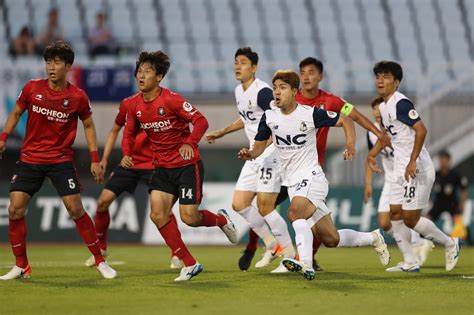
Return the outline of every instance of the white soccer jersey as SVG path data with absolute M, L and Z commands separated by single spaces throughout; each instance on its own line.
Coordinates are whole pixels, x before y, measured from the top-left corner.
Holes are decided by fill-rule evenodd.
M 412 102 L 404 95 L 396 91 L 386 103 L 382 102 L 379 107 L 383 124 L 391 139 L 395 157 L 395 172 L 403 172 L 408 164 L 413 149 L 415 138 L 415 132 L 412 127 L 420 118 L 418 113 L 415 109 Z M 417 161 L 417 168 L 426 169 L 431 168 L 433 164 L 428 152 L 423 144 L 423 146 Z
M 245 127 L 245 132 L 249 140 L 250 149 L 254 143 L 254 139 L 257 133 L 259 122 L 266 109 L 269 109 L 269 100 L 273 98 L 271 89 L 269 85 L 260 79 L 256 78 L 252 84 L 244 91 L 242 86 L 240 83 L 235 89 L 235 97 L 240 117 L 244 123 Z
M 393 181 L 397 178 L 394 173 L 394 157 L 393 148 L 387 147 L 380 152 L 384 177 L 384 181 Z M 369 131 L 368 136 L 369 150 L 374 146 L 378 139 L 376 135 Z M 376 122 L 374 124 L 377 128 L 381 130 L 381 126 Z
M 316 129 L 320 127 L 329 127 L 335 125 L 339 118 L 339 114 L 334 112 L 326 111 L 316 107 L 315 108 L 298 104 L 295 110 L 291 113 L 287 115 L 283 114 L 278 108 L 266 110 L 261 120 L 255 140 L 260 141 L 266 140 L 271 136 L 278 155 L 281 166 L 282 172 L 283 185 L 292 186 L 298 183 L 302 178 L 311 174 L 323 173 L 318 161 L 318 157 L 316 147 Z

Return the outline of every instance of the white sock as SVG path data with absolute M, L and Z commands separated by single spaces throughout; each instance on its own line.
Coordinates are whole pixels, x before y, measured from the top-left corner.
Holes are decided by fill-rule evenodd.
M 368 246 L 373 244 L 374 240 L 373 235 L 369 232 L 361 232 L 349 229 L 342 229 L 338 231 L 340 239 L 337 247 L 353 247 Z
M 292 225 L 295 231 L 295 237 L 297 249 L 299 255 L 300 261 L 301 261 L 308 265 L 312 265 L 312 253 L 313 235 L 308 223 L 305 219 L 298 219 L 293 222 Z
M 263 217 L 265 221 L 268 225 L 273 235 L 281 246 L 284 248 L 286 248 L 293 245 L 288 229 L 287 225 L 285 221 L 279 213 L 275 210 L 274 210 Z
M 263 241 L 267 249 L 272 249 L 276 245 L 276 241 L 264 219 L 260 214 L 257 208 L 252 205 L 237 213 L 242 215 L 246 220 L 249 224 L 252 229 Z
M 413 230 L 417 231 L 419 233 L 426 238 L 433 241 L 446 247 L 453 246 L 455 245 L 453 240 L 439 229 L 436 226 L 432 221 L 424 217 L 420 217 L 420 218 Z
M 409 230 L 411 231 L 411 242 L 413 247 L 419 246 L 423 245 L 424 241 L 421 237 L 419 233 L 413 230 Z
M 411 243 L 411 233 L 409 228 L 404 224 L 403 220 L 399 220 L 395 221 L 391 221 L 395 239 L 400 250 L 404 258 L 404 262 L 408 264 L 416 264 L 417 262 L 415 255 L 414 255 Z

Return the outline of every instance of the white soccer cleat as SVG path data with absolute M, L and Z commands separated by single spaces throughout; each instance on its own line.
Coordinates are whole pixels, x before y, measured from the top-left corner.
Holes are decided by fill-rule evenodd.
M 290 271 L 281 263 L 280 263 L 277 268 L 273 269 L 270 273 L 276 274 L 283 273 L 287 273 Z
M 313 280 L 315 277 L 315 272 L 311 265 L 308 265 L 301 261 L 299 261 L 295 259 L 287 258 L 282 259 L 282 263 L 288 271 L 301 273 L 307 280 Z
M 418 264 L 408 264 L 404 262 L 401 262 L 396 265 L 397 266 L 391 267 L 386 269 L 387 272 L 420 272 L 420 268 Z
M 454 242 L 454 246 L 445 248 L 446 256 L 446 271 L 451 271 L 456 265 L 459 259 L 460 252 L 462 244 L 462 242 L 459 238 L 455 237 L 451 238 Z
M 433 242 L 429 240 L 425 239 L 424 238 L 423 244 L 418 246 L 414 246 L 413 249 L 415 256 L 420 267 L 424 264 L 429 254 L 433 249 L 435 246 Z
M 28 263 L 27 267 L 23 268 L 19 267 L 15 265 L 9 272 L 2 276 L 0 276 L 0 280 L 11 280 L 20 278 L 29 279 L 31 276 L 32 271 L 30 266 Z
M 170 264 L 170 268 L 173 269 L 180 269 L 184 266 L 182 260 L 178 258 L 180 257 L 174 256 L 172 256 Z
M 222 209 L 221 209 L 219 210 L 218 210 L 217 214 L 223 215 L 226 219 L 227 220 L 227 224 L 221 227 L 221 229 L 225 234 L 231 243 L 237 243 L 238 239 L 237 238 L 237 230 L 226 210 Z
M 186 266 L 181 269 L 180 276 L 174 279 L 174 281 L 178 282 L 183 281 L 187 281 L 191 279 L 192 277 L 196 276 L 203 271 L 203 267 L 200 263 L 196 262 L 196 264 L 191 266 L 186 267 Z
M 263 268 L 267 266 L 272 262 L 278 257 L 274 252 L 272 249 L 267 249 L 262 256 L 262 257 L 255 265 L 256 268 Z
M 372 231 L 372 235 L 373 235 L 375 240 L 373 244 L 374 248 L 374 249 L 378 255 L 381 263 L 382 263 L 382 265 L 386 266 L 389 264 L 390 260 L 390 254 L 389 252 L 383 236 L 379 229 L 375 229 L 377 230 Z
M 95 266 L 95 259 L 93 255 L 91 255 L 84 263 L 86 267 L 91 267 Z M 102 250 L 101 248 L 101 253 L 104 258 L 108 257 L 108 253 L 107 250 Z
M 103 261 L 105 262 L 101 262 L 97 267 L 97 269 L 105 279 L 109 279 L 116 278 L 117 276 L 117 272 L 107 264 L 107 262 Z

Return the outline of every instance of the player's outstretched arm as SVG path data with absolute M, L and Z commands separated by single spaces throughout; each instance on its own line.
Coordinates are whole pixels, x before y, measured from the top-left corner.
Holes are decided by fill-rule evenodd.
M 11 112 L 8 117 L 3 130 L 0 134 L 0 157 L 1 159 L 1 155 L 6 149 L 6 143 L 9 136 L 12 133 L 16 126 L 20 118 L 24 111 L 20 106 L 16 105 Z
M 368 162 L 366 159 L 365 168 L 365 179 L 364 198 L 364 203 L 367 203 L 370 198 L 371 198 L 373 194 L 372 185 L 372 174 L 373 174 L 372 170 L 369 166 Z
M 214 143 L 218 139 L 226 135 L 227 134 L 240 130 L 244 128 L 244 124 L 241 118 L 239 116 L 239 118 L 227 126 L 221 129 L 210 132 L 206 135 L 206 141 L 211 144 Z
M 100 162 L 100 166 L 101 166 L 104 172 L 105 172 L 107 165 L 108 159 L 112 151 L 119 133 L 122 127 L 114 123 L 106 139 L 106 141 L 102 158 Z
M 377 128 L 366 116 L 361 113 L 353 106 L 349 109 L 346 109 L 346 104 L 340 112 L 344 114 L 360 125 L 360 126 L 376 135 L 378 139 L 381 140 L 384 147 L 391 147 L 391 142 L 390 138 L 387 133 Z
M 96 130 L 95 125 L 93 121 L 92 116 L 91 116 L 81 122 L 83 122 L 85 136 L 88 146 L 90 152 L 91 160 L 91 172 L 95 181 L 98 183 L 102 183 L 104 178 L 104 171 L 99 164 L 100 159 L 98 151 Z
M 366 161 L 367 166 L 374 172 L 378 174 L 380 174 L 382 171 L 379 167 L 376 160 L 376 156 L 378 155 L 383 148 L 383 146 L 380 140 L 378 140 L 371 150 L 369 150 Z
M 244 160 L 251 160 L 256 158 L 260 156 L 264 151 L 267 145 L 267 140 L 263 140 L 265 141 L 255 141 L 253 146 L 252 149 L 244 148 L 241 149 L 238 154 L 238 158 Z
M 416 161 L 421 151 L 427 134 L 427 130 L 423 122 L 420 120 L 411 126 L 415 131 L 415 139 L 413 148 L 411 153 L 410 160 L 406 168 L 405 173 L 405 180 L 408 181 L 416 176 Z
M 352 160 L 355 156 L 355 143 L 356 135 L 354 125 L 351 119 L 350 119 L 343 115 L 340 115 L 338 120 L 335 126 L 339 127 L 343 127 L 345 135 L 346 141 L 346 149 L 345 149 L 343 154 L 344 160 Z

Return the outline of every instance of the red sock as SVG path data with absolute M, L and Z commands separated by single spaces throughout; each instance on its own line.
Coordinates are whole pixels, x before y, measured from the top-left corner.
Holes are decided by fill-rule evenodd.
M 257 249 L 257 245 L 259 238 L 259 236 L 251 229 L 250 228 L 249 235 L 249 239 L 247 245 L 246 250 L 249 251 L 255 252 Z
M 321 245 L 321 241 L 315 237 L 313 237 L 313 258 L 314 260 L 314 255 L 316 254 L 318 250 Z
M 110 214 L 108 210 L 102 212 L 96 211 L 95 222 L 95 227 L 97 236 L 99 241 L 99 245 L 101 249 L 106 250 L 107 248 L 107 233 L 110 223 Z
M 86 212 L 83 216 L 76 220 L 74 220 L 76 224 L 76 228 L 89 250 L 93 255 L 95 259 L 96 266 L 105 261 L 101 253 L 99 245 L 99 241 L 92 221 L 89 215 Z
M 178 225 L 175 215 L 172 213 L 171 213 L 169 218 L 171 222 L 177 226 L 178 226 Z M 175 256 L 174 255 L 173 251 L 171 249 L 171 257 Z
M 23 268 L 27 267 L 28 263 L 27 255 L 26 250 L 26 240 L 27 230 L 25 217 L 15 220 L 9 219 L 9 238 L 13 253 L 16 258 L 16 266 Z
M 180 232 L 176 223 L 176 219 L 174 220 L 170 219 L 168 223 L 162 227 L 158 229 L 160 233 L 164 239 L 166 243 L 172 251 L 172 255 L 176 256 L 182 260 L 185 266 L 191 266 L 197 263 L 194 258 L 190 253 L 182 240 Z
M 207 210 L 199 210 L 200 215 L 201 213 L 202 220 L 200 226 L 204 226 L 209 227 L 216 226 L 221 227 L 227 224 L 227 220 L 223 215 L 217 214 L 214 213 Z

